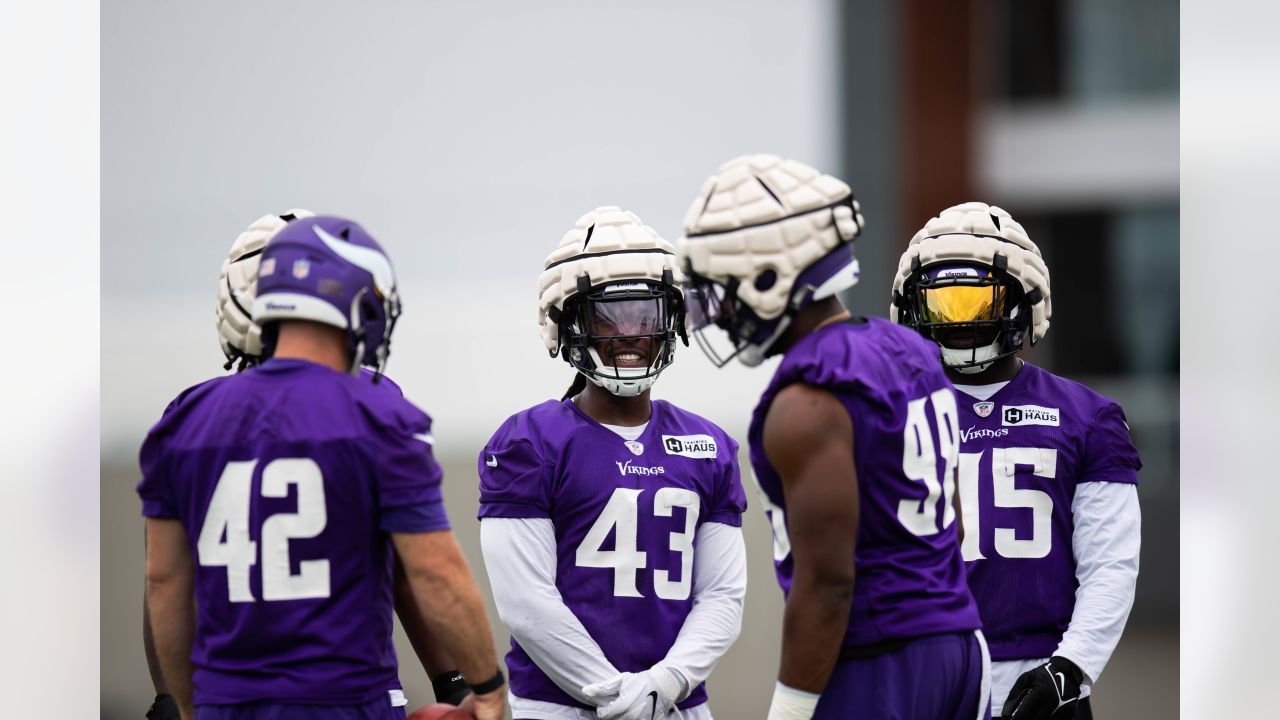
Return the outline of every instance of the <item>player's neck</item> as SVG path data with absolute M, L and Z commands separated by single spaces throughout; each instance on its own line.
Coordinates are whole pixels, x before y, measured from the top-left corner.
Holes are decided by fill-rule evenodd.
M 773 354 L 784 353 L 802 338 L 826 325 L 841 321 L 851 316 L 838 298 L 833 296 L 813 302 L 801 310 L 794 316 L 790 325 L 775 345 Z
M 324 366 L 339 372 L 347 372 L 352 364 L 346 349 L 345 331 L 335 327 L 318 323 L 301 321 L 289 321 L 280 323 L 273 359 L 296 359 L 303 360 Z
M 635 397 L 620 397 L 589 381 L 582 392 L 575 397 L 574 401 L 581 410 L 598 423 L 623 426 L 637 426 L 648 422 L 651 414 L 650 391 L 646 390 Z
M 950 368 L 944 368 L 946 376 L 953 384 L 974 386 L 987 385 L 1011 380 L 1016 376 L 1023 366 L 1023 361 L 1015 355 L 1010 355 L 996 361 L 989 367 L 978 373 L 966 374 Z

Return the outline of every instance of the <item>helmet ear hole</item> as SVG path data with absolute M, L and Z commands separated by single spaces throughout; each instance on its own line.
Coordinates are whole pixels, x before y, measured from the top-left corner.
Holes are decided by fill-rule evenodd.
M 766 291 L 773 287 L 777 281 L 777 273 L 772 267 L 764 270 L 756 276 L 753 284 L 756 290 L 762 292 Z

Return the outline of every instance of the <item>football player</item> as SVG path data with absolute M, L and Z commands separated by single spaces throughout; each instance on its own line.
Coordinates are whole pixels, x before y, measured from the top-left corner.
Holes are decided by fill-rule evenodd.
M 238 364 L 237 372 L 262 362 L 261 328 L 253 322 L 251 312 L 260 257 L 269 239 L 289 222 L 300 217 L 312 217 L 316 213 L 301 209 L 292 209 L 280 214 L 263 216 L 238 235 L 221 266 L 216 309 L 216 327 L 219 343 L 226 359 L 225 369 L 229 370 Z M 469 691 L 461 675 L 421 621 L 400 564 L 397 559 L 395 582 L 396 613 L 429 677 L 438 701 L 456 705 L 462 702 Z M 144 602 L 144 650 L 156 697 L 147 714 L 148 720 L 177 720 L 179 713 L 177 706 L 167 691 L 156 656 Z M 398 676 L 389 691 L 394 706 L 407 705 Z M 401 395 L 399 387 L 384 376 L 378 385 Z M 372 379 L 373 371 L 362 367 L 361 376 Z
M 732 159 L 707 181 L 687 214 L 677 252 L 685 274 L 691 327 L 709 358 L 720 367 L 734 358 L 752 367 L 771 356 L 783 356 L 752 417 L 749 434 L 751 460 L 773 528 L 776 572 L 786 598 L 780 672 L 768 716 L 771 720 L 850 717 L 972 720 L 989 716 L 986 676 L 988 661 L 975 604 L 965 583 L 953 499 L 958 437 L 955 396 L 936 359 L 937 349 L 916 334 L 878 318 L 852 318 L 835 294 L 855 284 L 858 272 L 852 245 L 864 222 L 848 184 L 798 162 L 766 154 Z
M 379 381 L 399 307 L 391 264 L 377 243 L 356 223 L 331 216 L 296 219 L 275 234 L 262 253 L 252 318 L 261 328 L 266 363 L 242 373 L 209 381 L 181 393 L 151 432 L 141 451 L 143 478 L 138 487 L 147 521 L 147 611 L 161 670 L 185 719 L 199 706 L 201 718 L 404 718 L 387 694 L 397 672 L 390 636 L 394 560 L 399 557 L 417 613 L 473 684 L 476 717 L 500 718 L 505 705 L 483 608 L 476 586 L 454 540 L 440 499 L 440 472 L 431 452 L 430 418 Z M 357 378 L 363 365 L 375 367 L 373 381 Z
M 581 217 L 547 259 L 538 285 L 541 335 L 551 356 L 561 355 L 578 373 L 566 395 L 512 415 L 491 438 L 478 459 L 482 547 L 498 610 L 513 637 L 506 661 L 511 676 L 510 699 L 515 719 L 710 719 L 704 680 L 739 634 L 746 577 L 745 553 L 740 527 L 745 501 L 736 460 L 737 444 L 717 426 L 666 401 L 650 399 L 650 387 L 673 360 L 677 337 L 684 338 L 682 301 L 672 247 L 632 213 L 603 206 Z
M 969 584 L 978 604 L 993 659 L 992 702 L 1007 718 L 1092 718 L 1088 696 L 1121 636 L 1134 597 L 1140 545 L 1140 513 L 1136 488 L 1141 461 L 1132 443 L 1121 407 L 1080 384 L 1054 375 L 1016 356 L 1029 341 L 1033 346 L 1045 336 L 1052 315 L 1049 274 L 1036 245 L 1005 210 L 974 201 L 944 210 L 915 235 L 900 261 L 894 284 L 891 317 L 937 343 L 945 370 L 958 391 L 960 430 L 959 480 Z

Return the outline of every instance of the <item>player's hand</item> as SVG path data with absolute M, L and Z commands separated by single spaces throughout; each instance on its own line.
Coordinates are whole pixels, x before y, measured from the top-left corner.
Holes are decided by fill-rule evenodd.
M 145 716 L 146 720 L 181 720 L 181 715 L 177 703 L 171 695 L 165 694 L 158 694 L 147 712 Z
M 665 718 L 674 706 L 681 687 L 679 679 L 666 667 L 656 666 L 643 673 L 623 673 L 609 680 L 585 686 L 581 691 L 597 706 L 597 715 L 602 720 L 654 720 Z
M 442 703 L 461 706 L 466 697 L 471 693 L 470 689 L 461 673 L 456 669 L 431 677 L 431 682 L 437 703 Z
M 468 693 L 459 705 L 461 709 L 469 711 L 479 720 L 503 720 L 505 716 L 507 687 L 504 683 L 502 687 L 482 695 L 476 695 L 472 693 Z
M 1002 717 L 1014 720 L 1069 720 L 1075 716 L 1084 674 L 1075 664 L 1061 656 L 1054 656 L 1046 663 L 1022 674 L 1015 683 L 1002 709 Z

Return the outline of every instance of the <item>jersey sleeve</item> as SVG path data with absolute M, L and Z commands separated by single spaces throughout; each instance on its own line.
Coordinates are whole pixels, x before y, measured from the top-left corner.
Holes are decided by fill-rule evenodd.
M 1093 482 L 1113 482 L 1138 484 L 1138 471 L 1143 467 L 1138 453 L 1133 444 L 1123 411 L 1116 403 L 1108 403 L 1097 412 L 1086 433 L 1082 469 L 1076 483 Z
M 434 457 L 430 418 L 419 412 L 413 417 L 375 429 L 371 451 L 375 477 L 380 528 L 388 532 L 427 532 L 450 529 L 441 494 L 442 470 Z
M 719 466 L 711 507 L 704 517 L 704 522 L 720 523 L 741 528 L 743 514 L 747 505 L 746 495 L 742 485 L 738 460 L 738 443 L 723 435 L 725 455 Z
M 480 502 L 479 517 L 532 518 L 550 518 L 551 502 L 544 462 L 531 439 L 510 434 L 500 430 L 485 447 L 478 458 L 477 465 L 480 482 Z
M 182 402 L 182 394 L 167 406 L 161 419 L 148 433 L 140 451 L 139 461 L 142 477 L 135 489 L 142 502 L 142 513 L 144 517 L 163 519 L 175 519 L 179 517 L 177 500 L 169 469 L 166 444 L 169 435 L 167 422 L 172 419 L 174 409 Z

